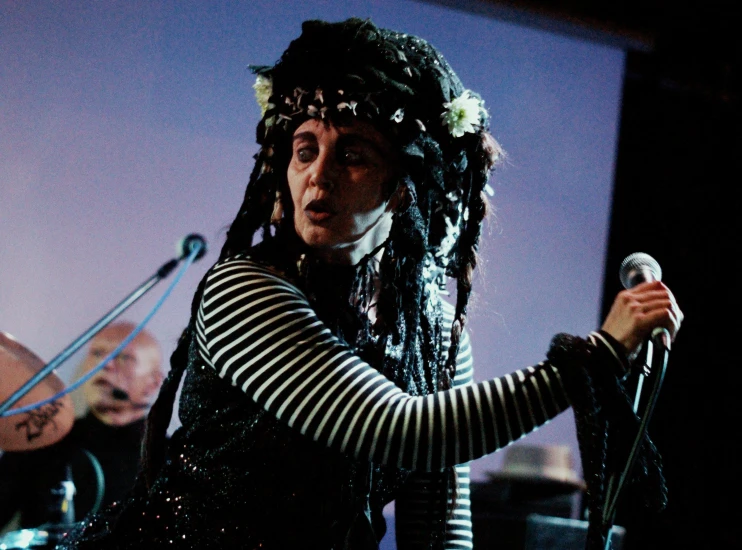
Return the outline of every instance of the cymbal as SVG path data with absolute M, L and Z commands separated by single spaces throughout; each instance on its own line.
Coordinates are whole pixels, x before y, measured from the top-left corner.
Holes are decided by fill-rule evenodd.
M 47 446 L 57 442 L 70 432 L 74 419 L 74 407 L 69 394 L 40 407 L 24 413 L 0 418 L 0 451 L 27 451 Z M 45 362 L 7 333 L 0 332 L 0 403 L 4 402 L 45 366 Z M 47 399 L 64 389 L 65 385 L 53 371 L 44 378 L 24 396 L 11 407 L 11 409 L 22 407 Z

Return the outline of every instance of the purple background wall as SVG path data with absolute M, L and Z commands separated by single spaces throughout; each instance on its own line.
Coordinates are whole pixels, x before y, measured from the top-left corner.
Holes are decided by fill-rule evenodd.
M 272 64 L 308 18 L 339 20 L 351 16 L 371 17 L 376 24 L 423 36 L 442 51 L 467 86 L 481 93 L 492 115 L 492 131 L 509 154 L 509 163 L 495 175 L 495 215 L 486 228 L 469 327 L 473 337 L 477 379 L 493 377 L 541 360 L 553 333 L 563 331 L 584 334 L 598 326 L 624 57 L 620 50 L 537 31 L 425 3 L 395 0 L 328 2 L 206 2 L 178 1 L 2 3 L 0 14 L 0 330 L 10 333 L 48 361 L 175 253 L 175 242 L 189 232 L 204 234 L 212 251 L 190 271 L 149 325 L 169 355 L 187 320 L 191 296 L 201 275 L 215 259 L 227 226 L 239 205 L 254 153 L 254 128 L 259 116 L 247 64 Z M 571 414 L 566 412 L 525 442 L 570 445 L 578 459 Z M 123 316 L 138 322 L 164 288 L 164 284 Z M 501 452 L 473 463 L 474 480 L 501 464 Z M 59 372 L 69 381 L 78 359 L 73 357 Z

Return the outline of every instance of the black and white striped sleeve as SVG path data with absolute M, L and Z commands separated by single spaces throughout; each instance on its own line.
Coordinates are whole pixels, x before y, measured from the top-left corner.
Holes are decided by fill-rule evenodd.
M 216 265 L 208 275 L 197 319 L 197 335 L 201 357 L 223 378 L 238 388 L 267 411 L 313 440 L 358 458 L 415 470 L 438 471 L 445 467 L 460 464 L 494 451 L 523 436 L 567 408 L 569 404 L 557 369 L 545 363 L 494 379 L 420 397 L 411 397 L 353 354 L 349 348 L 337 340 L 316 316 L 302 292 L 280 276 L 259 264 L 244 258 L 235 258 Z
M 473 548 L 473 538 L 470 493 L 470 469 L 468 464 L 455 465 L 456 481 L 455 487 L 437 472 L 412 472 L 395 502 L 395 533 L 398 550 L 428 549 L 435 545 L 432 539 L 440 530 L 439 526 L 445 511 L 445 524 L 443 548 L 448 550 Z M 473 362 L 468 334 L 464 331 L 457 359 L 457 368 L 453 386 L 470 385 L 473 381 Z M 450 327 L 453 315 L 445 315 L 446 327 Z

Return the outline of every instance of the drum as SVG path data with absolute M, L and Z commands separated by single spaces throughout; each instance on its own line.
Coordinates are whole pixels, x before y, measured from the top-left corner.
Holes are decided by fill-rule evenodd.
M 71 430 L 74 420 L 74 409 L 70 395 L 64 396 L 32 410 L 16 415 L 0 417 L 0 451 L 26 451 L 45 447 L 59 441 Z M 45 362 L 9 334 L 0 331 L 0 404 L 4 405 L 9 398 L 46 366 Z M 18 401 L 12 408 L 24 407 L 51 398 L 63 390 L 65 386 L 61 379 L 54 373 L 50 373 Z

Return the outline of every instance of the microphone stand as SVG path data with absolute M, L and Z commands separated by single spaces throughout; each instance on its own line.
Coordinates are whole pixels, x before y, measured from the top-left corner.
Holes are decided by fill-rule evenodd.
M 645 401 L 643 412 L 639 415 L 640 421 L 639 428 L 623 470 L 617 478 L 614 471 L 609 478 L 606 493 L 606 502 L 603 513 L 602 522 L 604 532 L 605 550 L 611 550 L 610 532 L 614 521 L 619 494 L 621 490 L 630 476 L 639 454 L 639 450 L 644 440 L 647 430 L 666 372 L 670 348 L 670 338 L 667 329 L 663 329 L 647 341 L 645 360 L 639 375 L 633 412 L 637 413 L 641 402 Z M 651 387 L 645 400 L 642 399 L 643 380 L 646 376 Z
M 165 263 L 151 276 L 140 285 L 117 305 L 55 357 L 6 400 L 0 406 L 0 415 L 6 412 L 44 378 L 47 376 L 91 339 L 115 318 L 132 305 L 162 279 L 168 276 L 184 257 L 172 259 Z

